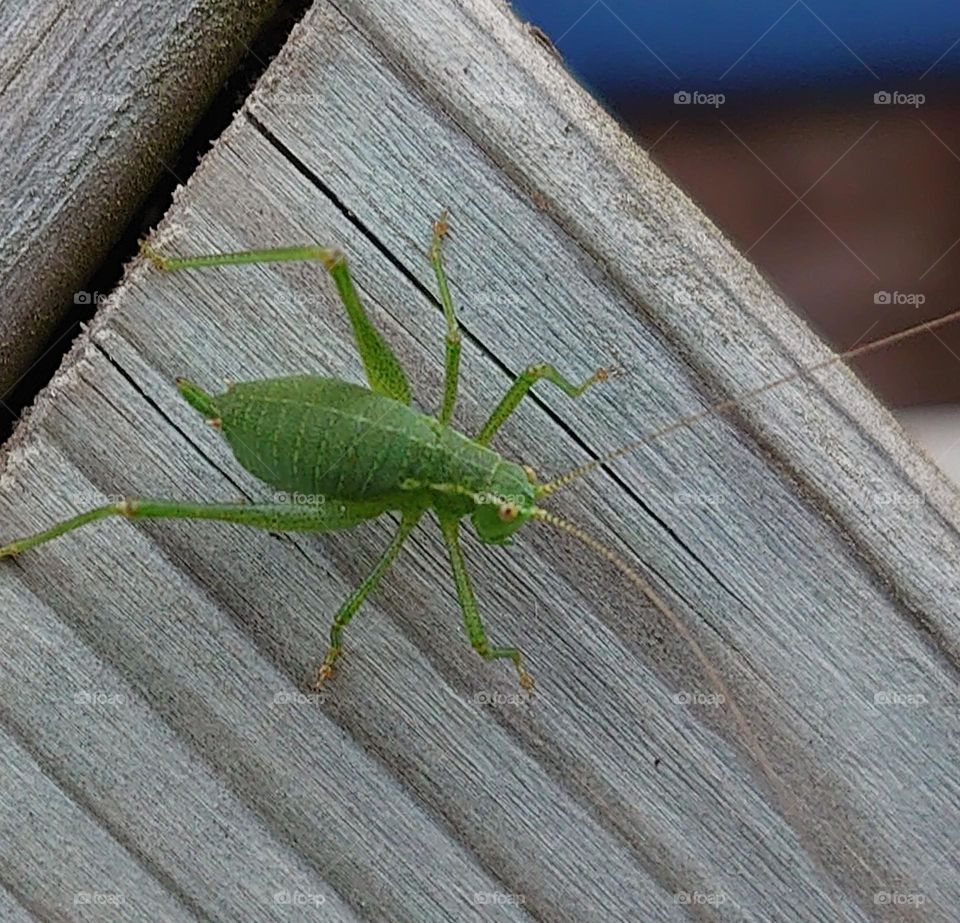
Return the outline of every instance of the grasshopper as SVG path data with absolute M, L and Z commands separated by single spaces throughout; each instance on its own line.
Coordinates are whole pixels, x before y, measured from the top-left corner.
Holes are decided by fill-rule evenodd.
M 475 437 L 464 435 L 450 425 L 458 389 L 461 337 L 443 265 L 442 243 L 449 229 L 445 211 L 434 224 L 429 252 L 446 323 L 444 391 L 436 418 L 412 408 L 409 382 L 399 360 L 366 314 L 341 251 L 312 246 L 181 257 L 165 257 L 144 243 L 141 252 L 162 271 L 280 261 L 319 260 L 331 275 L 348 316 L 367 379 L 367 387 L 330 377 L 303 375 L 231 384 L 222 394 L 211 395 L 186 378 L 175 383 L 183 398 L 225 436 L 238 462 L 259 479 L 303 502 L 199 503 L 170 499 L 132 497 L 88 510 L 39 533 L 0 546 L 0 558 L 18 554 L 85 525 L 111 516 L 219 520 L 273 531 L 326 532 L 345 529 L 392 511 L 401 518 L 392 541 L 369 573 L 332 618 L 327 652 L 312 683 L 315 689 L 330 677 L 341 653 L 343 631 L 370 593 L 377 587 L 418 522 L 428 510 L 437 516 L 470 644 L 486 660 L 508 659 L 514 663 L 522 689 L 534 685 L 519 647 L 493 645 L 487 638 L 460 544 L 461 521 L 469 516 L 478 539 L 484 543 L 505 545 L 522 525 L 532 520 L 546 522 L 573 535 L 618 568 L 672 624 L 691 649 L 715 688 L 733 705 L 723 681 L 687 627 L 646 580 L 614 552 L 584 530 L 538 505 L 540 500 L 613 459 L 677 429 L 732 408 L 744 400 L 816 370 L 954 320 L 960 311 L 845 352 L 661 428 L 545 483 L 539 483 L 532 469 L 506 459 L 489 447 L 493 436 L 538 381 L 549 383 L 575 399 L 613 373 L 603 367 L 581 383 L 573 383 L 548 363 L 533 364 L 516 378 Z M 742 728 L 746 721 L 734 705 L 734 712 Z

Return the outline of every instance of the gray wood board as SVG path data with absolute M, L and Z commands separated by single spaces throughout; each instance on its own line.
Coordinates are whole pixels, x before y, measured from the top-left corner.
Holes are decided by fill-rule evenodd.
M 442 547 L 432 523 L 415 533 L 382 588 L 349 626 L 341 670 L 321 697 L 298 694 L 324 652 L 329 617 L 382 551 L 393 526 L 388 518 L 335 536 L 280 536 L 216 524 L 104 521 L 0 567 L 3 728 L 11 740 L 5 779 L 41 772 L 35 810 L 19 784 L 0 794 L 0 880 L 16 905 L 44 919 L 142 919 L 632 920 L 954 920 L 958 903 L 957 506 L 955 493 L 851 374 L 835 368 L 652 443 L 551 499 L 550 507 L 603 537 L 650 579 L 707 653 L 751 725 L 747 738 L 683 639 L 618 573 L 562 534 L 531 524 L 511 549 L 465 544 L 490 637 L 523 645 L 538 683 L 532 698 L 519 695 L 511 668 L 483 663 L 466 645 Z M 465 336 L 459 427 L 475 432 L 516 373 L 532 360 L 552 361 L 573 378 L 618 358 L 628 373 L 574 402 L 542 385 L 497 435 L 497 448 L 548 475 L 828 354 L 743 259 L 499 4 L 338 3 L 313 9 L 232 126 L 178 196 L 155 245 L 179 254 L 318 241 L 345 249 L 368 308 L 407 366 L 420 407 L 433 412 L 441 395 L 443 322 L 424 252 L 439 207 L 452 210 L 447 262 Z M 215 390 L 222 381 L 310 371 L 363 380 L 342 308 L 321 267 L 290 264 L 164 275 L 138 261 L 16 435 L 0 485 L 2 532 L 16 536 L 115 495 L 269 496 L 172 387 L 179 374 Z M 55 853 L 37 848 L 26 818 L 62 814 L 70 820 Z M 84 863 L 87 849 L 118 856 L 102 867 Z M 78 906 L 77 890 L 115 899 Z
M 0 213 L 4 227 L 0 244 L 0 286 L 18 296 L 0 301 L 0 400 L 31 366 L 59 322 L 75 310 L 75 297 L 89 303 L 102 293 L 88 292 L 86 282 L 162 172 L 174 163 L 179 147 L 275 4 L 274 0 L 184 0 L 161 4 L 113 0 L 79 3 L 68 0 L 11 0 L 0 7 Z

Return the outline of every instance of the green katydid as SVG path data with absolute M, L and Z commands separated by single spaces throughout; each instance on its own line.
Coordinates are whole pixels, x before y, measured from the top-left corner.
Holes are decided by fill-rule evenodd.
M 575 399 L 611 374 L 602 368 L 580 383 L 572 383 L 549 364 L 530 365 L 512 384 L 475 437 L 465 436 L 449 425 L 457 394 L 461 339 L 442 259 L 442 240 L 449 230 L 444 212 L 435 224 L 429 253 L 446 322 L 444 392 L 437 417 L 412 409 L 409 383 L 399 360 L 365 313 L 341 252 L 312 246 L 174 258 L 163 256 L 144 244 L 142 253 L 158 268 L 165 271 L 276 261 L 320 260 L 332 276 L 352 326 L 369 387 L 310 374 L 233 384 L 222 394 L 212 396 L 184 378 L 176 383 L 185 400 L 223 433 L 241 466 L 278 490 L 303 496 L 306 503 L 197 503 L 168 499 L 132 498 L 91 509 L 39 533 L 0 546 L 0 558 L 18 554 L 86 524 L 112 516 L 218 520 L 276 531 L 324 532 L 347 528 L 389 512 L 400 513 L 399 527 L 383 556 L 333 617 L 327 654 L 317 672 L 314 686 L 328 679 L 341 652 L 344 628 L 382 578 L 422 516 L 430 509 L 438 517 L 470 643 L 484 659 L 511 659 L 526 690 L 533 684 L 519 647 L 493 645 L 487 639 L 460 546 L 460 521 L 468 515 L 480 541 L 505 545 L 521 525 L 535 518 L 571 533 L 618 568 L 674 626 L 688 644 L 713 685 L 731 705 L 742 729 L 746 725 L 719 675 L 691 633 L 646 580 L 615 553 L 579 527 L 538 506 L 540 500 L 601 465 L 665 434 L 736 406 L 740 401 L 819 369 L 951 321 L 959 312 L 840 354 L 662 428 L 546 483 L 538 483 L 532 469 L 507 460 L 489 447 L 492 438 L 536 382 L 545 380 Z

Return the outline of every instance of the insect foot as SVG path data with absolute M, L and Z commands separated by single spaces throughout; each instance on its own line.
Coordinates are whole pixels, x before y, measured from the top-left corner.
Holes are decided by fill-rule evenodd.
M 523 690 L 528 691 L 532 690 L 534 686 L 534 681 L 531 675 L 525 671 L 520 674 L 520 685 Z
M 448 210 L 444 207 L 440 213 L 438 219 L 434 222 L 433 229 L 435 235 L 439 238 L 445 237 L 449 233 Z
M 436 262 L 440 259 L 440 252 L 443 239 L 449 234 L 450 227 L 447 218 L 447 209 L 443 208 L 437 220 L 433 223 L 431 244 L 427 254 L 429 260 Z M 438 271 L 442 273 L 442 269 Z
M 609 366 L 600 368 L 595 372 L 594 379 L 599 382 L 607 381 L 613 378 L 621 377 L 625 374 L 625 370 L 623 366 L 618 363 Z
M 162 270 L 166 270 L 170 268 L 170 264 L 169 259 L 161 255 L 150 246 L 145 240 L 140 240 L 139 247 L 141 255 L 151 262 L 155 267 Z
M 318 669 L 314 680 L 311 686 L 312 691 L 319 691 L 325 682 L 331 678 L 334 672 L 333 661 L 327 658 Z

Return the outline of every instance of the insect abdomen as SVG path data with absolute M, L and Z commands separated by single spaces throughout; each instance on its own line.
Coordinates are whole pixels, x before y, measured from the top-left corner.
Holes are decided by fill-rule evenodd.
M 213 398 L 223 433 L 241 464 L 257 477 L 283 491 L 350 499 L 368 499 L 396 492 L 406 483 L 463 483 L 473 490 L 485 490 L 500 457 L 409 406 L 354 384 L 320 376 L 297 376 L 237 384 L 224 394 Z

